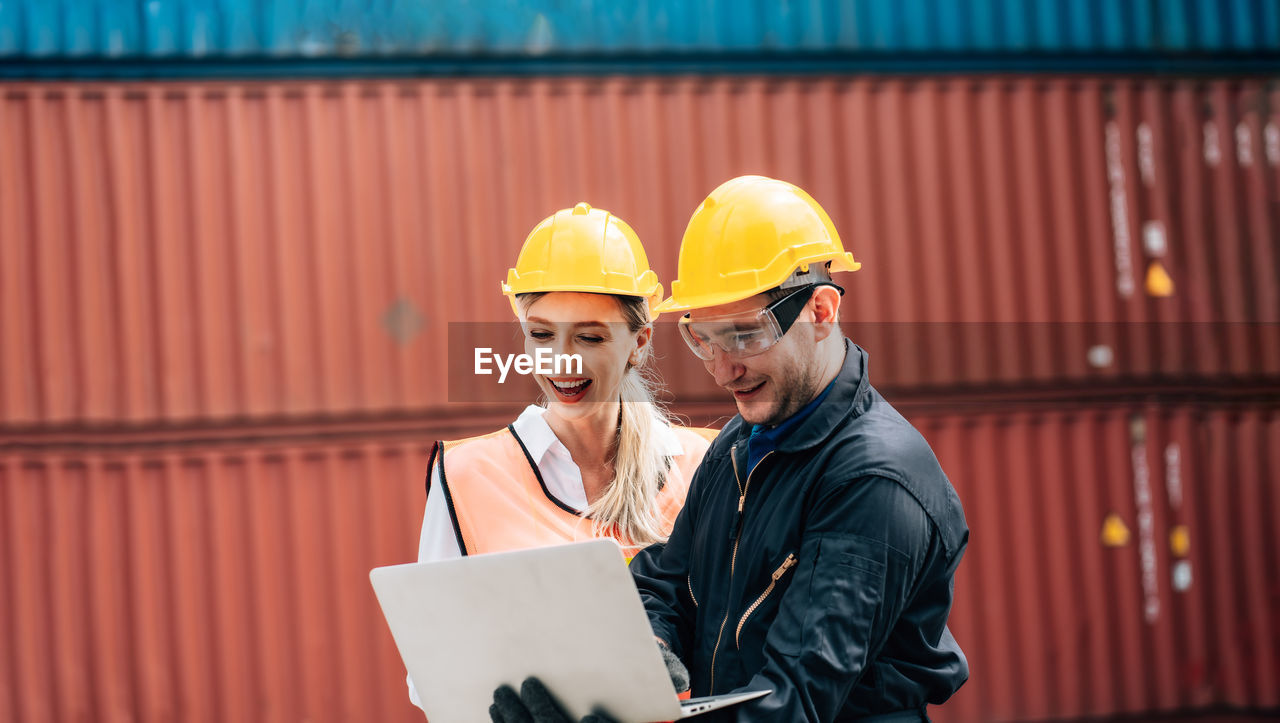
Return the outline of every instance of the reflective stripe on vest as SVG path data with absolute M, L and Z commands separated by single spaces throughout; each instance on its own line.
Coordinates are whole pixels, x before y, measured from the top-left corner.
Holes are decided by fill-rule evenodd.
M 513 550 L 594 539 L 592 521 L 553 497 L 547 488 L 536 465 L 512 426 L 479 437 L 437 443 L 435 479 L 441 486 L 463 555 Z M 684 501 L 689 481 L 717 431 L 672 427 L 684 451 L 674 459 L 663 486 L 655 500 L 664 535 L 669 532 Z M 624 536 L 614 533 L 629 560 L 643 545 L 635 546 Z

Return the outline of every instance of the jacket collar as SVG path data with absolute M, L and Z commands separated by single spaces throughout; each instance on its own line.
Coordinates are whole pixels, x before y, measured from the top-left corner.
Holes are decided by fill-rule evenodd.
M 851 415 L 855 417 L 865 412 L 870 402 L 870 386 L 867 372 L 868 364 L 868 353 L 845 337 L 845 357 L 841 370 L 835 379 L 830 393 L 804 421 L 779 442 L 777 449 L 781 452 L 798 452 L 818 445 L 826 440 L 845 419 Z M 741 435 L 744 439 L 750 431 L 751 425 L 743 423 Z

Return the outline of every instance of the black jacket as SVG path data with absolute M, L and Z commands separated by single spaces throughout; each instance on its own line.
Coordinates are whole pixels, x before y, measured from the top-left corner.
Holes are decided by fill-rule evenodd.
M 689 666 L 694 696 L 748 689 L 771 689 L 771 695 L 729 710 L 722 717 L 746 721 L 838 721 L 944 702 L 968 677 L 968 664 L 946 625 L 952 599 L 953 576 L 967 543 L 968 531 L 959 499 L 923 437 L 869 385 L 866 351 L 846 340 L 846 360 L 829 394 L 813 412 L 752 470 L 746 470 L 749 424 L 735 416 L 713 443 L 692 480 L 687 500 L 668 541 L 645 548 L 630 564 L 655 633 L 668 642 Z

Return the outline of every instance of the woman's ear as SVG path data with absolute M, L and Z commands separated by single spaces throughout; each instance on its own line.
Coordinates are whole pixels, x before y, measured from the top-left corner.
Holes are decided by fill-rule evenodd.
M 653 333 L 653 328 L 650 322 L 637 332 L 636 341 L 636 345 L 629 355 L 628 362 L 630 366 L 639 366 L 644 360 L 649 351 Z

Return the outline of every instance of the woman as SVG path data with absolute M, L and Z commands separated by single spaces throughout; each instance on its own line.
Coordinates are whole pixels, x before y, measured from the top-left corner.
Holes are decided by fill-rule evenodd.
M 604 536 L 616 538 L 630 557 L 640 547 L 665 539 L 683 503 L 689 480 L 716 432 L 673 426 L 654 404 L 652 389 L 641 371 L 651 349 L 653 308 L 662 299 L 662 288 L 635 233 L 622 220 L 582 202 L 542 221 L 529 235 L 503 289 L 523 329 L 527 353 L 546 345 L 555 354 L 580 355 L 583 366 L 571 374 L 535 375 L 547 406 L 531 405 L 507 428 L 465 440 L 436 443 L 428 476 L 428 495 L 419 550 L 419 562 L 584 540 Z M 411 681 L 411 700 L 421 706 Z

